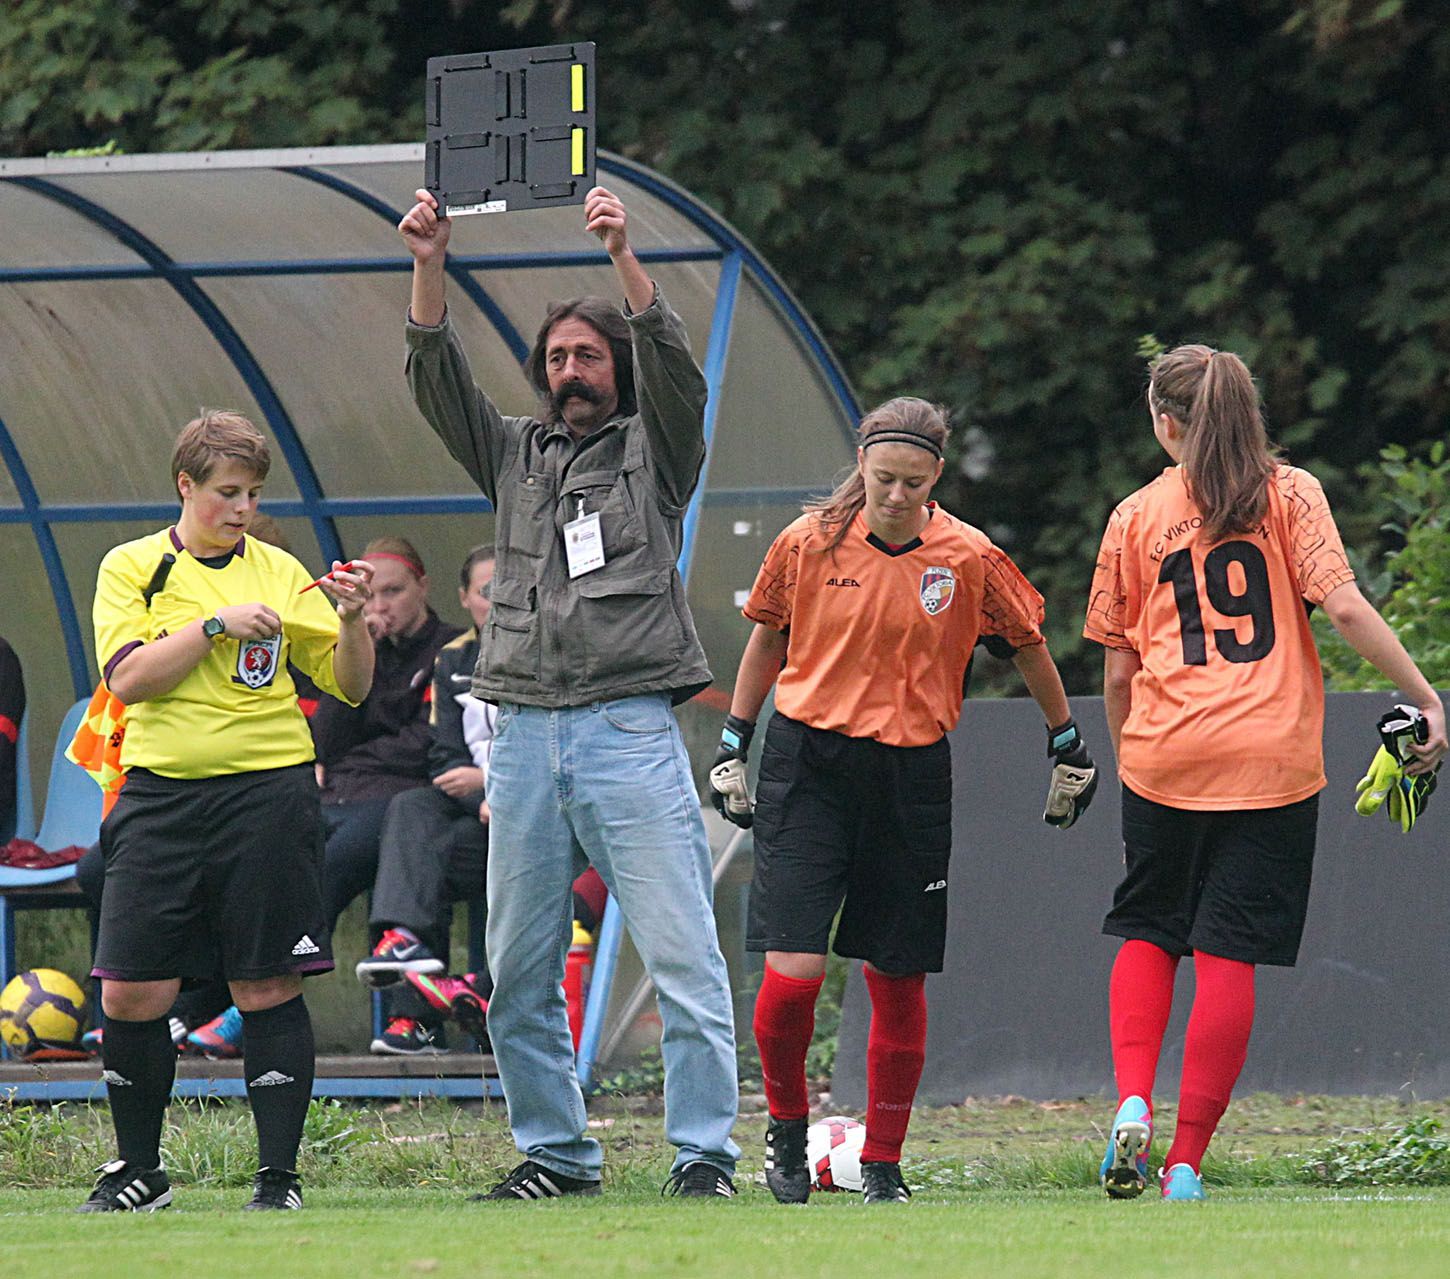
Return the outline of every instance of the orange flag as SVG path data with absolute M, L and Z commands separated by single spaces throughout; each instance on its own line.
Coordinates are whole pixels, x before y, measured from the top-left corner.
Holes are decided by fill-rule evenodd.
M 103 791 L 103 816 L 109 814 L 125 781 L 125 774 L 120 765 L 121 750 L 124 737 L 126 706 L 112 694 L 102 681 L 96 688 L 81 723 L 66 751 L 66 756 L 92 776 Z

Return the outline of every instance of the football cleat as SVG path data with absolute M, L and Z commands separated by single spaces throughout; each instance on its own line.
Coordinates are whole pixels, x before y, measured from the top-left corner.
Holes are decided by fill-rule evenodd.
M 1200 1175 L 1187 1163 L 1178 1163 L 1160 1173 L 1162 1199 L 1170 1201 L 1201 1201 L 1207 1198 Z
M 732 1178 L 723 1171 L 703 1160 L 696 1160 L 671 1173 L 661 1190 L 661 1195 L 669 1194 L 681 1197 L 694 1197 L 710 1199 L 735 1197 L 736 1192 Z
M 902 1179 L 899 1164 L 879 1161 L 863 1161 L 861 1165 L 864 1203 L 868 1205 L 886 1203 L 908 1202 L 912 1194 Z
M 1146 1102 L 1139 1096 L 1130 1096 L 1121 1103 L 1115 1116 L 1106 1153 L 1099 1170 L 1101 1183 L 1108 1197 L 1116 1199 L 1135 1198 L 1142 1194 L 1147 1185 L 1149 1170 L 1149 1151 L 1152 1135 L 1151 1113 Z
M 434 1033 L 415 1020 L 407 1017 L 395 1017 L 390 1020 L 382 1034 L 371 1041 L 370 1052 L 379 1055 L 441 1055 L 445 1050 L 444 1046 L 436 1042 Z
M 136 1170 L 120 1159 L 107 1163 L 97 1170 L 100 1175 L 89 1198 L 77 1208 L 77 1212 L 101 1212 L 124 1211 L 153 1212 L 167 1207 L 173 1202 L 169 1179 L 163 1167 L 143 1172 Z
M 767 1185 L 777 1202 L 785 1204 L 802 1204 L 807 1203 L 811 1187 L 811 1178 L 806 1155 L 808 1119 L 780 1120 L 771 1117 L 768 1123 L 766 1138 L 765 1179 Z
M 383 935 L 370 955 L 358 962 L 354 971 L 360 981 L 375 988 L 383 987 L 397 983 L 408 973 L 442 973 L 445 967 L 443 961 L 432 954 L 412 932 L 405 928 L 389 928 Z
M 188 1034 L 185 1041 L 188 1051 L 200 1053 L 210 1059 L 215 1060 L 237 1058 L 243 1056 L 243 1019 L 238 1008 L 233 1004 L 216 1018 Z
M 600 1181 L 576 1178 L 559 1173 L 531 1160 L 526 1160 L 515 1168 L 507 1177 L 490 1191 L 469 1197 L 472 1202 L 520 1200 L 537 1200 L 574 1195 L 595 1196 L 601 1193 Z
M 295 1172 L 277 1168 L 265 1167 L 259 1170 L 254 1180 L 254 1192 L 252 1200 L 244 1206 L 243 1210 L 259 1211 L 276 1210 L 300 1210 L 303 1205 L 300 1180 Z

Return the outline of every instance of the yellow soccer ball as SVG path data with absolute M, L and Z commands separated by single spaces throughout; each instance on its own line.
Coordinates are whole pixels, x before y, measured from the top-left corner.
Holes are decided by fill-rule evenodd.
M 83 1029 L 86 998 L 81 988 L 67 974 L 51 969 L 35 969 L 16 975 L 0 993 L 0 1036 L 12 1051 L 23 1057 L 42 1047 L 73 1048 L 78 1044 Z

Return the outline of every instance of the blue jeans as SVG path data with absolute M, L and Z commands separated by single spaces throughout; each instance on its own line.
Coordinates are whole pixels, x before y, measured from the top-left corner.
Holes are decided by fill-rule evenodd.
M 561 987 L 572 930 L 571 884 L 587 860 L 596 867 L 616 901 L 657 993 L 663 1028 L 666 1134 L 678 1150 L 673 1170 L 700 1159 L 732 1174 L 739 1150 L 730 1137 L 739 1102 L 729 979 L 714 927 L 710 854 L 684 745 L 667 696 L 661 693 L 560 710 L 502 704 L 489 772 L 490 832 L 487 953 L 496 988 L 488 1010 L 488 1025 L 516 1143 L 522 1155 L 569 1177 L 598 1179 L 602 1161 L 601 1145 L 589 1136 Z

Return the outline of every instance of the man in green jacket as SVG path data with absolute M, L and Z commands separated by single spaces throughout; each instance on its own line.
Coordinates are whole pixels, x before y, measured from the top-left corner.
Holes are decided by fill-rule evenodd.
M 456 459 L 496 507 L 497 569 L 472 692 L 500 706 L 490 772 L 491 837 L 487 953 L 496 985 L 487 1023 L 522 1163 L 484 1199 L 532 1199 L 599 1192 L 602 1149 L 589 1135 L 560 985 L 571 935 L 571 884 L 586 860 L 596 866 L 616 900 L 659 996 L 662 1020 L 667 1134 L 678 1150 L 668 1185 L 682 1196 L 730 1196 L 737 1149 L 729 1135 L 738 1109 L 732 1007 L 711 904 L 711 861 L 690 766 L 672 709 L 711 681 L 676 566 L 684 515 L 703 463 L 705 380 L 691 356 L 685 329 L 628 246 L 625 206 L 607 190 L 595 187 L 585 201 L 586 230 L 598 236 L 613 263 L 627 306 L 586 297 L 550 307 L 524 369 L 542 400 L 539 417 L 505 417 L 476 385 L 446 313 L 444 260 L 451 224 L 424 190 L 398 228 L 414 259 L 407 370 L 414 401 Z

